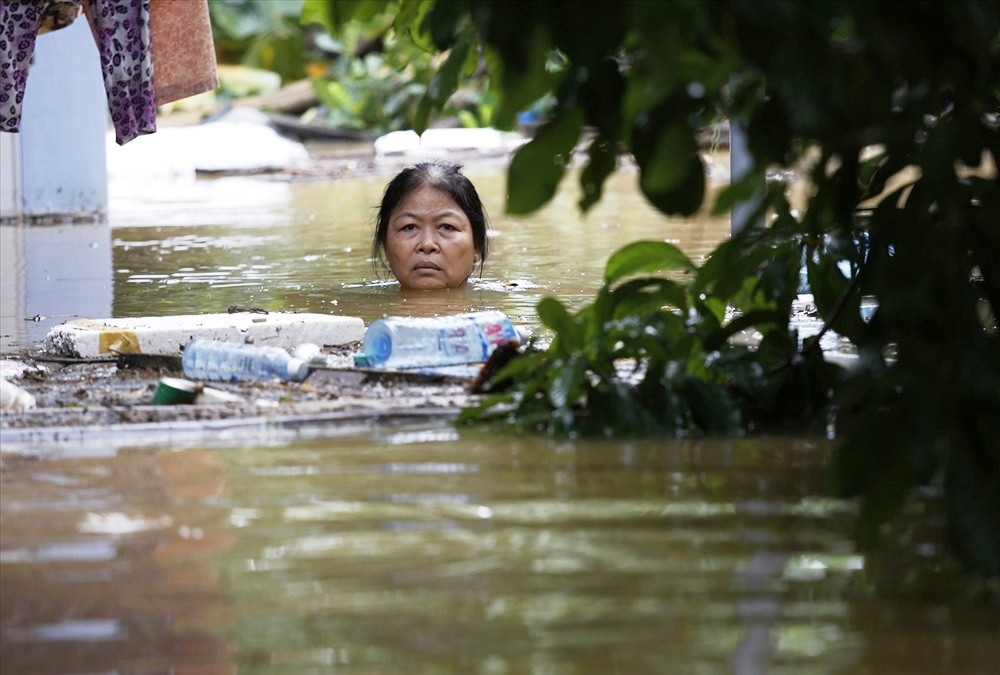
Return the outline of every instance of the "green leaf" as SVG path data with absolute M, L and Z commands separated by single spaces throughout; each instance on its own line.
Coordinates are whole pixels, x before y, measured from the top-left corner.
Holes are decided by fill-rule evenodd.
M 532 140 L 518 149 L 511 162 L 508 172 L 509 191 L 507 205 L 508 213 L 518 215 L 528 214 L 538 209 L 553 197 L 562 178 L 572 150 L 580 135 L 582 124 L 582 112 L 578 109 L 573 109 L 565 112 L 541 128 Z
M 580 328 L 574 318 L 560 301 L 551 297 L 545 297 L 538 303 L 537 308 L 539 319 L 546 326 L 554 331 L 560 345 L 569 352 L 581 350 L 584 337 Z
M 744 330 L 769 324 L 775 327 L 782 327 L 787 325 L 788 318 L 786 313 L 772 310 L 752 310 L 733 319 L 720 329 L 708 336 L 705 340 L 705 349 L 711 351 L 721 348 L 732 336 Z
M 428 29 L 427 14 L 432 10 L 436 0 L 411 0 L 400 4 L 399 10 L 394 16 L 392 26 L 395 33 L 401 36 L 406 35 L 417 48 L 432 55 L 436 48 L 432 37 Z
M 629 275 L 644 272 L 650 272 L 676 270 L 693 271 L 696 267 L 685 254 L 675 245 L 661 241 L 643 240 L 626 245 L 612 254 L 605 267 L 605 279 L 608 284 L 613 283 Z
M 666 307 L 685 309 L 687 305 L 687 296 L 685 287 L 669 279 L 653 278 L 639 278 L 628 281 L 614 290 L 611 294 L 614 305 L 614 316 L 619 317 L 642 317 L 652 313 L 660 312 Z
M 579 202 L 579 209 L 585 213 L 602 198 L 602 189 L 605 179 L 615 171 L 617 165 L 618 151 L 617 144 L 608 141 L 601 136 L 597 136 L 592 140 L 588 149 L 588 162 L 580 176 L 580 184 L 583 195 Z
M 950 454 L 945 475 L 945 503 L 949 517 L 952 545 L 957 556 L 984 578 L 1000 578 L 1000 467 L 994 450 L 992 461 L 982 461 L 982 456 L 989 456 L 982 449 L 974 453 L 981 457 L 969 457 L 964 451 Z M 988 443 L 995 443 L 997 429 L 994 429 Z
M 393 20 L 393 26 L 398 32 L 403 33 L 411 29 L 415 25 L 420 25 L 424 20 L 425 15 L 433 6 L 435 0 L 410 0 L 398 3 L 398 9 Z
M 439 51 L 444 51 L 450 47 L 458 24 L 465 10 L 463 3 L 453 2 L 444 2 L 438 1 L 433 4 L 425 16 L 424 23 L 424 30 L 430 34 L 434 44 Z
M 459 38 L 451 50 L 446 60 L 431 80 L 417 110 L 413 124 L 414 129 L 419 135 L 426 129 L 429 115 L 432 110 L 440 110 L 455 91 L 459 83 L 460 77 L 473 42 L 473 33 L 469 30 Z
M 723 388 L 694 377 L 688 377 L 684 379 L 683 389 L 687 403 L 696 424 L 702 429 L 710 433 L 721 434 L 739 434 L 742 430 L 742 418 L 739 408 Z
M 572 406 L 583 394 L 587 363 L 586 359 L 581 355 L 575 355 L 567 361 L 553 379 L 549 392 L 549 401 L 558 409 L 565 410 Z
M 705 181 L 704 168 L 700 160 L 696 157 L 689 157 L 686 161 L 683 181 L 674 187 L 662 189 L 648 184 L 644 174 L 640 181 L 640 187 L 643 193 L 653 206 L 665 214 L 672 215 L 690 216 L 697 212 L 703 200 L 705 188 Z
M 301 24 L 305 26 L 313 24 L 318 24 L 324 27 L 328 33 L 334 34 L 337 27 L 333 25 L 333 18 L 329 0 L 305 0 L 302 7 L 301 14 Z
M 323 26 L 330 34 L 335 35 L 351 21 L 366 21 L 386 11 L 393 0 L 305 0 L 302 8 L 300 21 L 302 25 L 317 23 Z
M 353 112 L 358 111 L 358 105 L 353 98 L 351 92 L 341 83 L 333 80 L 322 83 L 322 85 L 313 87 L 318 97 L 330 108 Z
M 856 344 L 860 344 L 863 339 L 866 327 L 860 313 L 861 296 L 857 288 L 850 285 L 850 280 L 846 278 L 834 258 L 821 253 L 807 258 L 807 268 L 810 287 L 817 307 L 825 320 L 831 323 L 831 328 Z
M 642 180 L 644 189 L 659 193 L 675 189 L 686 181 L 690 166 L 688 159 L 696 147 L 693 140 L 690 128 L 675 123 L 663 131 L 656 141 L 647 161 L 642 164 Z
M 632 394 L 632 389 L 619 380 L 613 379 L 601 380 L 589 393 L 586 407 L 589 417 L 588 430 L 592 433 L 611 437 L 616 436 L 625 437 L 654 432 L 655 421 L 651 422 L 649 414 L 637 406 Z
M 765 172 L 752 169 L 736 180 L 732 182 L 719 193 L 711 209 L 712 215 L 722 215 L 730 212 L 738 204 L 758 198 L 765 184 Z M 756 214 L 752 214 L 749 222 L 757 222 Z
M 705 170 L 700 158 L 693 130 L 686 112 L 693 112 L 694 101 L 684 96 L 677 96 L 653 109 L 639 115 L 633 125 L 631 136 L 632 151 L 640 170 L 640 188 L 648 200 L 659 210 L 669 215 L 692 215 L 700 209 L 705 193 Z
M 552 91 L 557 80 L 556 76 L 545 68 L 552 50 L 547 32 L 540 26 L 527 26 L 512 13 L 507 15 L 502 35 L 496 36 L 500 43 L 488 40 L 484 54 L 490 74 L 490 80 L 500 104 L 496 112 L 495 125 L 503 130 L 513 127 L 518 113 L 526 109 L 533 103 Z M 519 7 L 538 6 L 545 3 L 519 3 Z

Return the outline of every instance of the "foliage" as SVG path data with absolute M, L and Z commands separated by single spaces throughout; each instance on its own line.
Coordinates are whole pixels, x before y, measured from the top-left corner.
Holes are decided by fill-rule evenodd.
M 554 298 L 541 301 L 538 315 L 556 336 L 545 351 L 530 351 L 496 375 L 514 384 L 465 417 L 495 419 L 561 434 L 729 433 L 790 424 L 821 424 L 833 412 L 840 446 L 829 472 L 832 492 L 864 498 L 858 538 L 866 546 L 914 488 L 943 474 L 956 552 L 977 571 L 1000 576 L 1000 205 L 996 168 L 1000 152 L 1000 4 L 994 0 L 954 0 L 950 3 L 777 0 L 618 1 L 516 3 L 483 0 L 401 2 L 393 30 L 447 54 L 411 120 L 418 131 L 468 73 L 477 44 L 496 104 L 490 124 L 509 128 L 519 113 L 547 94 L 555 96 L 549 119 L 509 165 L 509 212 L 531 212 L 550 200 L 564 177 L 574 145 L 585 143 L 581 209 L 592 207 L 623 151 L 637 163 L 643 194 L 664 213 L 686 215 L 702 208 L 705 175 L 696 140 L 698 131 L 721 116 L 745 124 L 754 167 L 722 193 L 713 208 L 720 213 L 755 196 L 769 168 L 796 168 L 812 182 L 806 205 L 793 212 L 780 184 L 769 187 L 746 231 L 722 244 L 699 270 L 671 247 L 645 241 L 618 251 L 608 262 L 605 284 L 591 304 L 573 314 Z M 857 367 L 846 373 L 827 364 L 815 340 L 801 342 L 788 326 L 802 261 L 826 326 L 850 339 L 858 349 Z M 325 2 L 327 20 L 335 30 L 360 12 L 397 7 L 393 2 Z M 747 349 L 729 338 L 746 327 L 762 333 L 758 349 Z M 878 303 L 869 322 L 859 313 L 862 295 Z M 647 276 L 656 267 L 670 273 Z
M 463 413 L 463 420 L 501 419 L 516 427 L 546 429 L 558 435 L 682 435 L 696 433 L 737 434 L 746 429 L 771 429 L 813 423 L 826 406 L 827 386 L 836 370 L 816 348 L 797 353 L 795 335 L 789 331 L 786 307 L 797 291 L 797 280 L 787 272 L 798 268 L 798 247 L 749 232 L 725 244 L 715 261 L 740 253 L 732 262 L 745 272 L 733 278 L 734 268 L 710 264 L 698 268 L 672 244 L 655 241 L 633 242 L 613 254 L 607 261 L 604 284 L 593 301 L 573 314 L 555 298 L 544 298 L 538 306 L 539 318 L 556 336 L 546 350 L 529 350 L 505 368 L 501 377 L 511 377 L 520 384 L 510 392 L 503 390 Z M 764 342 L 753 348 L 732 336 L 754 325 L 767 333 Z
M 426 125 L 432 108 L 438 115 L 453 116 L 464 126 L 486 126 L 493 103 L 490 94 L 480 86 L 468 86 L 478 66 L 478 54 L 471 31 L 458 39 L 447 57 L 441 57 L 430 36 L 408 29 L 409 21 L 419 21 L 426 11 L 426 3 L 387 1 L 329 3 L 325 0 L 306 0 L 302 13 L 302 24 L 323 29 L 321 42 L 327 47 L 326 69 L 314 79 L 314 88 L 323 106 L 322 114 L 328 124 L 339 128 L 364 130 L 376 134 Z
M 217 55 L 220 63 L 244 65 L 278 73 L 285 82 L 300 79 L 305 76 L 308 61 L 307 36 L 298 23 L 302 8 L 302 0 L 284 0 L 280 2 L 261 2 L 257 0 L 210 0 L 209 9 Z

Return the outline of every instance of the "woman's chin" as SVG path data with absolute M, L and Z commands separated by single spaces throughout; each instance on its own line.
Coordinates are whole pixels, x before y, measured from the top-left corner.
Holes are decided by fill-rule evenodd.
M 402 290 L 407 291 L 438 291 L 451 290 L 460 288 L 464 288 L 468 285 L 464 281 L 458 284 L 451 285 L 445 280 L 440 278 L 424 277 L 413 279 L 408 279 L 405 283 L 401 283 Z

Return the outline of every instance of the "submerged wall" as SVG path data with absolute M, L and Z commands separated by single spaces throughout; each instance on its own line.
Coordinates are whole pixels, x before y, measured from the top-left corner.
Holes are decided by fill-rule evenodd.
M 0 217 L 5 222 L 28 220 L 54 221 L 97 220 L 106 218 L 108 202 L 105 142 L 108 114 L 98 52 L 87 21 L 81 17 L 68 27 L 38 36 L 33 61 L 26 86 L 19 134 L 0 133 Z

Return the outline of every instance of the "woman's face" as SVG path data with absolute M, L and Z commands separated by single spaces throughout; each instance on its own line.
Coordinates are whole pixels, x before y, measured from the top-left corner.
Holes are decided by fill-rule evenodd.
M 404 289 L 432 290 L 461 287 L 466 283 L 480 254 L 475 247 L 472 229 L 469 219 L 458 205 L 444 192 L 425 186 L 410 193 L 403 199 L 389 217 L 385 246 L 386 257 L 392 272 Z

